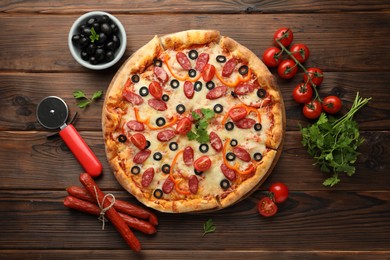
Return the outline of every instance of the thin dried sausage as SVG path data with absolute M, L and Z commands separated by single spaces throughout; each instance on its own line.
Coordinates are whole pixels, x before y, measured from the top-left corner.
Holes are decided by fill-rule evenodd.
M 178 52 L 176 55 L 176 58 L 178 62 L 184 70 L 190 70 L 191 68 L 191 64 L 187 56 L 182 52 Z
M 141 250 L 141 246 L 138 240 L 118 213 L 113 206 L 105 212 L 105 215 L 111 222 L 116 228 L 122 236 L 126 242 L 134 251 L 138 252 Z M 83 184 L 90 194 L 97 194 L 96 198 L 102 205 L 104 209 L 110 206 L 110 202 L 106 199 L 103 204 L 103 199 L 105 195 L 96 184 L 90 175 L 86 173 L 82 173 L 79 178 L 81 183 Z
M 195 69 L 200 72 L 202 72 L 203 69 L 208 62 L 209 60 L 209 54 L 205 53 L 201 53 L 198 57 L 196 63 Z
M 161 131 L 157 134 L 157 139 L 162 142 L 166 142 L 170 140 L 175 137 L 176 134 L 174 130 L 168 129 Z
M 151 150 L 147 149 L 143 150 L 142 150 L 135 154 L 133 158 L 133 162 L 137 164 L 141 164 L 150 156 L 151 152 Z
M 150 106 L 156 110 L 159 111 L 163 111 L 167 110 L 167 106 L 165 102 L 161 100 L 154 98 L 153 99 L 149 99 L 148 102 L 149 106 Z
M 136 94 L 135 93 L 131 91 L 128 91 L 123 93 L 123 97 L 128 101 L 134 105 L 139 105 L 143 103 L 143 99 L 140 95 Z

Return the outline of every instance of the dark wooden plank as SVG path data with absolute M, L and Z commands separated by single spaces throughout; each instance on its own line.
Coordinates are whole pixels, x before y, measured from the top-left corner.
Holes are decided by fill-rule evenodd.
M 228 249 L 234 251 L 240 250 L 245 251 L 255 250 L 274 251 L 284 250 L 289 251 L 304 250 L 349 251 L 381 251 L 389 249 L 390 241 L 390 192 L 342 192 L 314 191 L 312 192 L 291 192 L 290 197 L 284 204 L 280 204 L 278 214 L 272 218 L 264 218 L 258 215 L 256 205 L 259 199 L 264 196 L 264 192 L 255 192 L 252 196 L 238 204 L 222 211 L 204 214 L 167 214 L 157 213 L 159 220 L 158 232 L 153 237 L 135 232 L 145 250 L 184 250 L 188 251 L 207 250 L 215 251 Z M 0 191 L 0 206 L 1 212 L 0 225 L 2 232 L 0 239 L 0 249 L 42 249 L 48 250 L 55 249 L 124 250 L 128 248 L 113 226 L 108 224 L 103 232 L 96 217 L 66 208 L 61 204 L 66 192 L 27 190 L 23 191 Z M 203 223 L 211 217 L 216 227 L 216 232 L 202 237 Z M 118 198 L 126 199 L 126 193 L 113 192 Z
M 79 112 L 79 119 L 75 126 L 80 130 L 101 130 L 101 114 L 103 98 L 83 111 L 76 106 L 76 101 L 72 95 L 73 91 L 80 89 L 84 90 L 89 96 L 97 90 L 105 91 L 115 73 L 113 70 L 103 72 L 77 73 L 66 74 L 58 73 L 0 73 L 0 84 L 2 88 L 2 95 L 0 95 L 0 130 L 40 130 L 44 129 L 37 122 L 35 114 L 36 106 L 44 96 L 55 95 L 62 97 L 68 104 L 72 116 L 75 112 Z M 388 130 L 390 123 L 390 109 L 388 105 L 388 98 L 390 91 L 387 85 L 390 80 L 390 73 L 376 72 L 367 73 L 359 72 L 327 72 L 323 83 L 319 90 L 323 97 L 330 94 L 334 94 L 341 97 L 344 102 L 345 107 L 342 112 L 346 112 L 351 105 L 357 90 L 364 97 L 373 97 L 372 101 L 355 116 L 362 130 Z M 302 81 L 302 72 L 290 81 L 281 80 L 278 76 L 278 82 L 285 101 L 287 121 L 287 130 L 298 130 L 299 124 L 305 125 L 309 122 L 304 118 L 299 104 L 292 100 L 292 89 Z
M 126 28 L 128 43 L 125 57 L 127 57 L 152 38 L 155 33 L 160 35 L 190 29 L 205 29 L 210 28 L 220 30 L 222 34 L 234 38 L 257 54 L 261 54 L 265 49 L 271 45 L 274 31 L 281 26 L 289 26 L 295 33 L 296 42 L 304 42 L 309 46 L 312 55 L 306 66 L 319 66 L 326 71 L 390 71 L 390 66 L 386 58 L 390 56 L 390 51 L 387 47 L 390 37 L 387 32 L 390 24 L 390 14 L 378 12 L 368 13 L 296 14 L 282 14 L 277 16 L 265 14 L 255 15 L 236 14 L 232 15 L 186 14 L 142 15 L 117 15 Z M 67 35 L 70 27 L 78 15 L 33 15 L 25 14 L 15 15 L 1 14 L 1 24 L 4 32 L 0 38 L 0 45 L 6 51 L 0 52 L 0 70 L 41 71 L 87 71 L 75 62 L 68 51 L 67 42 Z M 139 26 L 140 24 L 153 25 L 153 29 L 145 30 L 146 26 Z M 375 45 L 371 40 L 375 38 Z
M 174 0 L 156 1 L 149 0 L 125 5 L 120 1 L 85 3 L 75 0 L 67 1 L 67 6 L 65 9 L 62 3 L 54 0 L 44 1 L 24 0 L 26 1 L 4 0 L 0 6 L 0 11 L 8 13 L 48 13 L 53 14 L 62 13 L 80 13 L 92 10 L 104 10 L 113 13 L 130 13 L 134 14 L 139 13 L 191 13 L 195 12 L 200 13 L 281 13 L 332 12 L 369 11 L 376 11 L 381 10 L 385 11 L 390 9 L 390 5 L 383 1 L 378 0 L 372 1 L 354 1 L 352 5 L 348 1 L 344 2 L 333 0 L 322 0 L 311 1 L 297 0 L 289 1 L 285 0 L 269 1 L 235 1 L 230 0 L 226 1 L 194 1 L 186 0 L 178 2 Z
M 0 178 L 0 189 L 53 189 L 62 190 L 71 185 L 79 185 L 78 176 L 83 170 L 74 157 L 64 144 L 61 139 L 51 140 L 46 140 L 47 132 L 12 132 L 0 131 L 0 167 L 1 171 Z M 390 131 L 374 131 L 372 132 L 363 132 L 363 137 L 367 140 L 361 147 L 360 152 L 362 153 L 356 165 L 356 174 L 350 178 L 341 174 L 342 182 L 332 189 L 321 186 L 326 175 L 320 172 L 317 166 L 312 165 L 314 162 L 300 143 L 301 138 L 299 132 L 287 132 L 283 152 L 280 159 L 273 172 L 260 190 L 265 190 L 272 182 L 281 181 L 286 183 L 291 190 L 344 190 L 351 191 L 374 190 L 389 190 L 389 172 Z M 82 131 L 81 134 L 103 164 L 103 176 L 96 181 L 103 188 L 108 189 L 123 190 L 113 176 L 106 160 L 101 132 L 86 132 Z
M 97 250 L 0 250 L 0 258 L 9 260 L 32 259 L 38 258 L 42 260 L 47 259 L 67 260 L 72 259 L 131 259 L 135 258 L 146 259 L 188 259 L 189 254 L 192 259 L 220 259 L 233 260 L 245 258 L 250 259 L 304 259 L 308 260 L 313 259 L 342 259 L 367 260 L 365 259 L 388 260 L 390 251 L 363 251 L 359 250 L 355 251 L 303 251 L 299 250 L 295 251 L 274 251 L 254 249 L 252 250 L 239 250 L 226 252 L 226 250 L 198 250 L 194 251 L 184 250 L 143 250 L 139 255 L 129 250 Z

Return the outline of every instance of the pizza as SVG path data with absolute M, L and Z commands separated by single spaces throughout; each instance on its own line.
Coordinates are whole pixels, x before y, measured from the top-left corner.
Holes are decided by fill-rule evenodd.
M 248 49 L 229 37 L 221 36 L 217 30 L 189 30 L 162 36 L 156 36 L 125 61 L 112 80 L 106 94 L 103 110 L 102 125 L 107 158 L 119 183 L 143 204 L 160 211 L 172 213 L 210 211 L 224 208 L 239 201 L 258 188 L 270 173 L 280 155 L 285 125 L 285 116 L 283 100 L 270 72 L 258 57 Z

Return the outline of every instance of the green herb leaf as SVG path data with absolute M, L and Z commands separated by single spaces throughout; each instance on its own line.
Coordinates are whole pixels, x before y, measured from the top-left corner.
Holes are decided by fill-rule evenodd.
M 213 110 L 209 109 L 202 108 L 201 110 L 203 117 L 202 117 L 193 111 L 192 114 L 193 118 L 197 121 L 195 124 L 195 128 L 191 131 L 187 133 L 187 137 L 191 140 L 196 140 L 200 143 L 205 143 L 209 142 L 209 135 L 207 131 L 207 128 L 209 125 L 208 121 L 213 118 L 215 114 Z
M 215 114 L 213 110 L 209 109 L 202 108 L 201 111 L 204 116 L 205 119 L 208 120 L 213 118 Z
M 340 180 L 338 177 L 338 174 L 335 174 L 331 177 L 326 179 L 323 183 L 324 186 L 328 186 L 332 187 L 341 181 Z
M 97 34 L 93 26 L 91 29 L 91 35 L 89 36 L 91 43 L 94 43 L 95 39 L 96 41 L 99 40 L 99 34 Z
M 94 100 L 98 99 L 102 96 L 103 92 L 101 89 L 100 91 L 98 91 L 94 92 L 92 96 L 92 100 Z
M 78 91 L 74 91 L 73 94 L 74 98 L 78 99 L 81 98 L 87 98 L 84 92 L 80 90 L 76 90 Z
M 91 102 L 90 100 L 86 99 L 84 100 L 80 100 L 82 101 L 77 102 L 77 106 L 80 108 L 84 108 L 88 106 Z
M 216 228 L 214 224 L 212 219 L 208 219 L 203 225 L 203 228 L 204 232 L 202 236 L 203 238 L 206 234 L 211 233 L 216 231 Z
M 192 131 L 189 131 L 187 134 L 187 136 L 189 140 L 195 140 L 197 138 L 197 134 Z
M 359 97 L 359 93 L 357 93 L 355 100 L 350 110 L 343 117 L 336 119 L 333 117 L 327 117 L 325 113 L 322 113 L 317 122 L 312 125 L 305 128 L 300 127 L 302 138 L 302 145 L 307 148 L 308 154 L 313 157 L 322 172 L 329 172 L 333 173 L 332 177 L 326 179 L 323 183 L 323 185 L 332 187 L 333 186 L 340 182 L 338 174 L 343 172 L 350 176 L 352 176 L 355 172 L 355 168 L 353 165 L 356 161 L 359 154 L 357 151 L 358 147 L 364 142 L 360 135 L 357 122 L 352 119 L 354 114 L 372 98 L 367 98 L 363 99 Z
M 80 90 L 76 90 L 78 91 L 74 91 L 73 94 L 74 98 L 78 99 L 77 106 L 80 108 L 86 108 L 89 104 L 98 99 L 102 96 L 103 92 L 102 90 L 94 92 L 91 98 L 88 98 L 84 92 Z

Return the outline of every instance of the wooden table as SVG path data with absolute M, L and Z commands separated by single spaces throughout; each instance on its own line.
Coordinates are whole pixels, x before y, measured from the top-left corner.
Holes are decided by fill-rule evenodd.
M 0 259 L 15 259 L 133 258 L 152 259 L 205 259 L 284 258 L 303 259 L 331 258 L 390 259 L 390 180 L 389 176 L 390 142 L 390 53 L 389 49 L 390 3 L 385 1 L 238 1 L 101 1 L 94 5 L 75 0 L 65 1 L 2 0 L 0 4 L 0 89 Z M 67 34 L 73 22 L 79 15 L 91 10 L 103 10 L 116 15 L 126 28 L 128 44 L 122 62 L 156 34 L 161 35 L 182 30 L 211 28 L 235 39 L 259 55 L 272 44 L 273 32 L 280 27 L 289 26 L 295 34 L 295 41 L 307 44 L 312 52 L 306 67 L 318 66 L 325 71 L 325 79 L 320 89 L 321 95 L 335 94 L 341 97 L 346 107 L 350 107 L 357 90 L 365 97 L 373 97 L 372 101 L 355 116 L 366 142 L 361 147 L 361 155 L 356 164 L 356 174 L 350 178 L 342 175 L 342 182 L 333 188 L 323 187 L 322 182 L 326 175 L 319 171 L 300 143 L 299 124 L 308 125 L 301 112 L 301 107 L 292 100 L 291 91 L 302 79 L 302 71 L 291 81 L 278 80 L 286 104 L 287 130 L 283 152 L 279 162 L 271 175 L 263 185 L 247 199 L 236 205 L 218 212 L 198 215 L 157 213 L 160 221 L 157 234 L 153 236 L 136 233 L 143 247 L 140 255 L 131 251 L 114 228 L 109 224 L 103 232 L 96 217 L 65 208 L 61 202 L 66 195 L 65 187 L 79 184 L 78 177 L 82 169 L 60 138 L 46 139 L 53 133 L 42 128 L 36 120 L 35 111 L 38 103 L 44 96 L 55 95 L 65 98 L 72 114 L 80 112 L 76 127 L 103 163 L 104 172 L 97 182 L 104 191 L 112 192 L 119 198 L 136 203 L 135 199 L 122 189 L 112 175 L 105 157 L 101 128 L 102 100 L 81 111 L 71 93 L 81 88 L 89 95 L 98 90 L 105 90 L 120 64 L 106 71 L 91 71 L 78 65 L 67 50 Z M 265 218 L 257 215 L 256 204 L 270 184 L 277 181 L 285 182 L 290 190 L 290 196 L 274 218 Z M 216 232 L 202 237 L 203 223 L 211 217 L 217 228 Z

